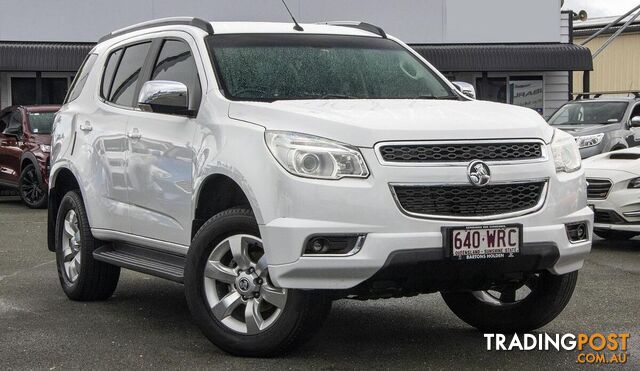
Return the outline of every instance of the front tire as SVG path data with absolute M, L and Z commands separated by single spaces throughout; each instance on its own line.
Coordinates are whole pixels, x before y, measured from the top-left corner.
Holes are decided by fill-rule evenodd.
M 32 164 L 30 164 L 23 169 L 20 176 L 18 186 L 19 194 L 22 200 L 29 208 L 36 209 L 41 209 L 47 207 L 47 191 L 45 184 L 40 181 L 38 176 L 36 167 Z
M 529 277 L 521 283 L 504 285 L 497 287 L 492 290 L 468 292 L 443 292 L 442 296 L 448 306 L 461 320 L 483 332 L 494 333 L 528 332 L 546 325 L 558 316 L 568 303 L 573 293 L 578 275 L 578 271 L 562 275 L 553 275 L 547 272 L 538 273 Z
M 206 337 L 217 346 L 229 353 L 240 356 L 267 357 L 282 354 L 301 344 L 319 329 L 330 309 L 331 301 L 319 292 L 279 288 L 271 282 L 257 223 L 250 209 L 234 208 L 217 214 L 204 224 L 193 239 L 187 258 L 185 273 L 185 290 L 188 304 L 193 317 Z
M 108 299 L 116 289 L 120 273 L 120 268 L 94 259 L 93 252 L 99 245 L 99 241 L 93 238 L 82 198 L 78 190 L 67 192 L 60 204 L 56 221 L 55 239 L 58 274 L 63 291 L 71 300 L 82 301 L 95 301 Z

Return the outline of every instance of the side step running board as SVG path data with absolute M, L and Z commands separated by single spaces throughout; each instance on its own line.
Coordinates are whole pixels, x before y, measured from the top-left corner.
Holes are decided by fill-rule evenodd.
M 184 270 L 186 257 L 157 251 L 134 245 L 115 242 L 96 249 L 93 253 L 94 259 L 107 263 L 125 268 L 143 273 L 152 275 L 180 283 L 184 283 Z

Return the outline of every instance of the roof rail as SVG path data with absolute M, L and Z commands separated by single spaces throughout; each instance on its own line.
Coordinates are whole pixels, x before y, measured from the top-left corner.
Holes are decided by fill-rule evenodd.
M 381 28 L 372 24 L 363 22 L 355 21 L 331 21 L 327 22 L 320 22 L 317 24 L 323 24 L 335 26 L 338 26 L 354 28 L 369 32 L 380 36 L 383 38 L 387 38 L 385 31 Z
M 626 91 L 614 91 L 592 92 L 582 92 L 574 93 L 575 99 L 576 100 L 584 99 L 599 98 L 603 95 L 617 95 L 628 94 L 626 95 L 632 94 L 636 98 L 640 98 L 640 91 L 630 90 Z
M 98 42 L 100 43 L 109 39 L 128 33 L 149 28 L 156 27 L 174 25 L 187 25 L 199 28 L 210 34 L 214 33 L 211 23 L 199 18 L 193 17 L 170 17 L 168 18 L 163 18 L 140 23 L 116 30 L 100 38 Z

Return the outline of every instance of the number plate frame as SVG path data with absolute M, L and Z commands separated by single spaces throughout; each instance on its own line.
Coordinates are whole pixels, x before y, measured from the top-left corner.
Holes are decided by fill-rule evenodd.
M 523 225 L 518 223 L 514 223 L 512 224 L 482 225 L 466 226 L 453 226 L 441 227 L 442 236 L 443 238 L 443 250 L 445 258 L 453 260 L 485 260 L 508 259 L 516 257 L 522 253 L 523 243 Z M 504 253 L 502 257 L 482 257 L 468 259 L 468 255 L 455 257 L 453 254 L 453 232 L 461 230 L 489 229 L 494 228 L 509 228 L 515 226 L 518 230 L 518 237 L 519 251 L 516 253 Z

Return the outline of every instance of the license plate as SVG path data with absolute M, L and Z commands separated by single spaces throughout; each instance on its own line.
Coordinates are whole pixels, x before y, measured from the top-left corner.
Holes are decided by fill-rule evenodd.
M 522 225 L 516 225 L 474 226 L 445 228 L 444 241 L 451 258 L 459 260 L 480 259 L 506 258 L 513 257 L 519 253 L 522 242 Z

